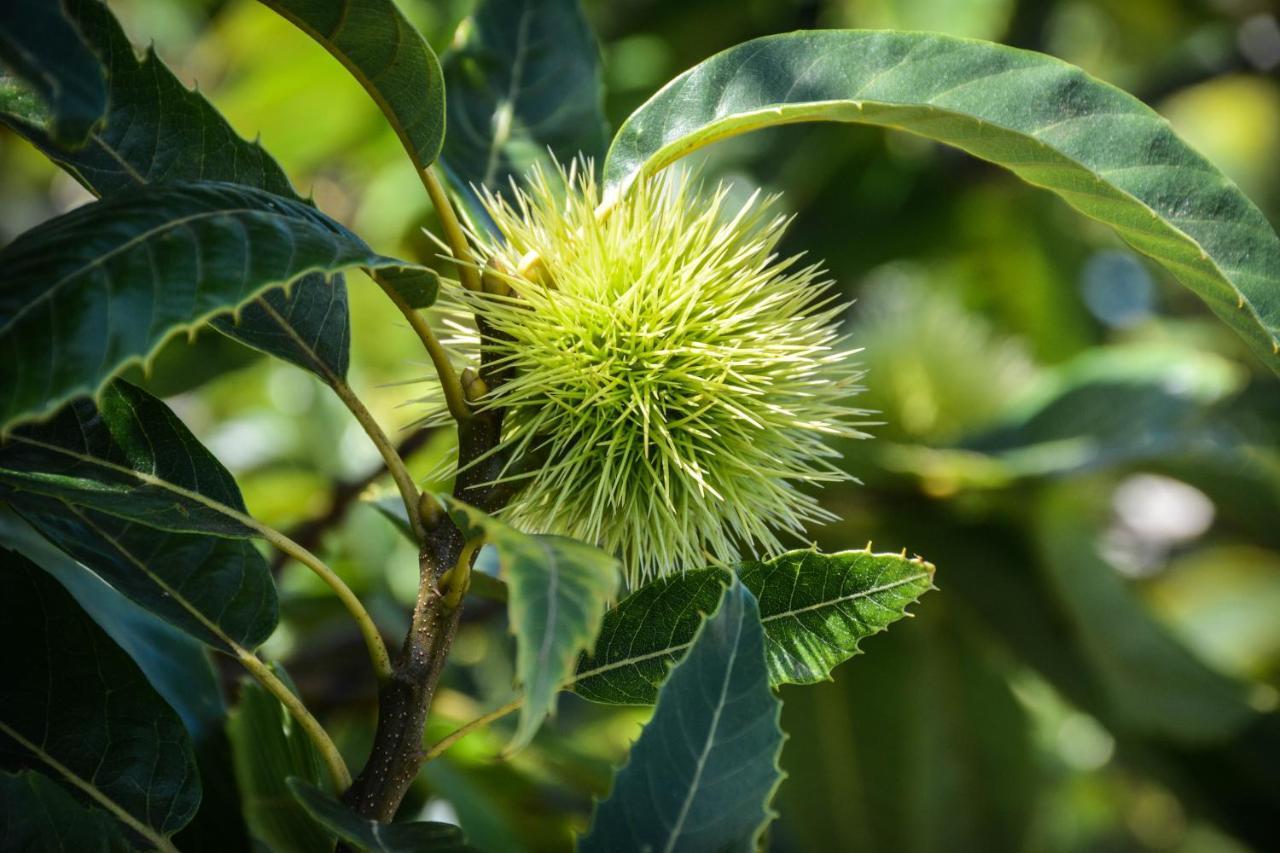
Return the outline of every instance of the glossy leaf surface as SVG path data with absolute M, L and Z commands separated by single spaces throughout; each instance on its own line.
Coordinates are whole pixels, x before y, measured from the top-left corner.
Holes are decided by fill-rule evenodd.
M 298 26 L 340 61 L 365 88 L 387 118 L 416 166 L 421 169 L 433 162 L 440 151 L 445 131 L 444 83 L 439 62 L 428 43 L 390 0 L 261 0 L 265 4 Z
M 282 704 L 255 682 L 246 680 L 242 684 L 240 702 L 232 713 L 228 726 L 236 775 L 241 789 L 245 816 L 253 834 L 279 853 L 305 853 L 332 848 L 333 836 L 318 825 L 292 796 L 285 780 L 296 776 L 318 786 L 329 785 L 328 775 L 322 759 L 309 739 Z M 293 689 L 287 674 L 279 667 L 273 667 L 276 675 Z
M 618 771 L 609 797 L 598 805 L 588 833 L 579 842 L 580 851 L 649 850 L 682 851 L 752 851 L 772 814 L 768 805 L 783 775 L 778 763 L 784 736 L 779 724 L 781 703 L 771 690 L 765 659 L 765 639 L 754 597 L 742 584 L 733 584 L 725 593 L 718 611 L 702 625 L 686 657 L 673 669 L 660 694 L 652 719 L 633 745 L 626 765 Z
M 107 108 L 108 88 L 102 64 L 65 13 L 62 3 L 54 0 L 7 0 L 0 8 L 0 65 L 6 66 L 36 92 L 51 115 L 50 133 L 63 144 L 73 146 L 83 145 L 92 129 L 100 123 Z
M 235 479 L 163 402 L 123 380 L 115 380 L 105 388 L 97 405 L 84 399 L 67 405 L 47 422 L 21 427 L 0 442 L 0 481 L 18 491 L 44 495 L 162 529 L 232 536 L 250 536 L 255 533 Z
M 998 45 L 932 34 L 884 31 L 809 31 L 759 38 L 715 55 L 674 79 L 628 119 L 615 137 L 606 162 L 605 178 L 615 192 L 710 142 L 764 127 L 807 121 L 866 123 L 906 130 L 951 145 L 1009 169 L 1030 184 L 1051 190 L 1083 214 L 1110 225 L 1129 245 L 1160 262 L 1205 301 L 1216 314 L 1245 338 L 1263 362 L 1280 372 L 1280 239 L 1263 214 L 1218 170 L 1178 138 L 1165 120 L 1133 97 L 1051 57 Z
M 744 563 L 737 569 L 740 580 L 756 597 L 766 636 L 766 654 L 771 684 L 810 683 L 829 678 L 832 668 L 858 653 L 861 640 L 883 630 L 906 614 L 906 609 L 932 587 L 933 566 L 918 559 L 859 551 L 825 555 L 811 551 L 793 551 L 769 561 Z M 705 614 L 713 609 L 731 573 L 711 567 L 649 582 L 621 601 L 606 616 L 593 652 L 580 659 L 573 690 L 589 700 L 612 704 L 652 704 L 671 664 L 685 655 Z
M 549 165 L 548 151 L 563 165 L 582 154 L 599 161 L 606 147 L 607 129 L 602 106 L 603 88 L 598 47 L 578 0 L 484 0 L 460 29 L 458 42 L 441 58 L 447 91 L 448 129 L 440 159 L 462 195 L 470 198 L 472 185 L 508 195 L 512 178 L 519 182 L 534 164 Z
M 0 295 L 0 422 L 5 428 L 30 417 L 49 414 L 67 399 L 96 392 L 115 372 L 150 355 L 169 337 L 246 303 L 271 286 L 289 282 L 311 271 L 331 272 L 350 265 L 402 266 L 376 253 L 352 233 L 302 202 L 231 184 L 212 182 L 147 186 L 78 208 L 25 233 L 0 253 L 6 276 Z
M 508 615 L 517 644 L 516 673 L 526 696 L 509 752 L 528 744 L 548 714 L 553 713 L 560 684 L 572 674 L 577 657 L 595 641 L 607 606 L 618 590 L 620 575 L 617 560 L 599 549 L 579 541 L 557 536 L 524 534 L 472 507 L 449 498 L 450 514 L 469 539 L 480 536 L 497 551 L 501 572 L 509 590 Z
M 279 618 L 275 587 L 265 560 L 249 540 L 156 530 L 90 509 L 76 507 L 51 499 L 25 499 L 17 508 L 21 515 L 46 538 L 133 601 L 210 646 L 229 653 L 255 648 L 273 632 Z
M 84 795 L 133 831 L 156 844 L 179 829 L 193 816 L 200 799 L 200 787 L 191 744 L 179 718 L 160 698 L 136 664 L 94 623 L 56 581 L 20 555 L 4 551 L 0 583 L 0 636 L 6 649 L 28 649 L 30 653 L 6 654 L 3 669 L 6 688 L 0 695 L 0 747 L 29 756 L 51 777 Z
M 243 139 L 199 92 L 187 89 L 149 48 L 139 60 L 130 41 L 107 7 L 98 0 L 63 0 L 83 35 L 102 57 L 108 72 L 110 101 L 104 125 L 91 131 L 86 145 L 71 150 L 47 133 L 36 115 L 0 110 L 0 122 L 30 141 L 98 197 L 108 197 L 151 183 L 202 180 L 232 182 L 291 198 L 298 198 L 283 170 L 259 144 Z M 345 376 L 349 357 L 349 316 L 345 283 L 341 275 L 312 274 L 301 279 L 288 291 L 274 288 L 243 309 L 238 318 L 216 317 L 211 324 L 235 339 L 304 367 L 325 379 Z

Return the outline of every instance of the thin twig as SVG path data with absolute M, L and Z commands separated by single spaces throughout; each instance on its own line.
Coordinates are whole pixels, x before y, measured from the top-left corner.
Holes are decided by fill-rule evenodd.
M 354 480 L 336 482 L 332 487 L 326 510 L 320 515 L 302 522 L 290 530 L 287 535 L 304 548 L 315 549 L 323 533 L 341 522 L 360 496 L 382 476 L 387 473 L 386 466 L 379 464 L 363 476 Z M 403 459 L 407 460 L 422 447 L 433 433 L 432 429 L 423 427 L 413 431 L 400 441 L 396 448 L 398 455 Z M 278 574 L 289 559 L 289 554 L 283 551 L 277 551 L 271 566 L 273 574 Z
M 352 780 L 349 770 L 331 738 L 294 692 L 271 671 L 269 667 L 248 650 L 236 646 L 237 659 L 261 685 L 285 706 L 293 717 L 303 728 L 325 761 L 339 795 L 349 788 Z
M 463 725 L 432 745 L 423 755 L 422 762 L 425 763 L 434 759 L 446 751 L 457 742 L 473 731 L 497 720 L 521 708 L 524 702 L 524 697 L 520 696 L 510 702 Z
M 274 546 L 305 565 L 318 575 L 333 591 L 356 622 L 365 640 L 375 672 L 380 683 L 391 675 L 390 658 L 378 628 L 355 594 L 324 562 L 311 552 L 280 532 L 254 521 L 254 529 Z
M 376 446 L 395 482 L 405 505 L 408 518 L 417 540 L 421 542 L 425 533 L 418 511 L 419 491 L 403 460 L 385 433 L 364 404 L 345 381 L 338 380 L 331 383 L 335 392 L 356 418 L 372 442 Z
M 374 275 L 375 281 L 406 319 L 419 338 L 431 359 L 441 384 L 449 412 L 455 420 L 460 421 L 470 417 L 471 412 L 466 400 L 461 384 L 444 348 L 423 316 L 415 309 L 381 276 Z

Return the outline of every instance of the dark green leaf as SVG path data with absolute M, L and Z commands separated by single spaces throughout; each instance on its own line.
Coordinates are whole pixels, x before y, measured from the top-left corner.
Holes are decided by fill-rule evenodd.
M 0 443 L 0 481 L 17 491 L 46 495 L 162 529 L 245 537 L 255 535 L 255 523 L 249 516 L 233 477 L 164 403 L 121 379 L 106 386 L 97 405 L 85 400 L 72 402 L 47 422 L 19 428 Z
M 210 657 L 203 645 L 123 596 L 92 572 L 52 545 L 12 512 L 0 511 L 0 542 L 22 554 L 58 580 L 88 614 L 140 667 L 150 683 L 179 715 L 193 742 L 203 793 L 197 814 L 173 840 L 184 851 L 219 853 L 247 847 L 247 833 L 240 812 L 239 795 L 230 763 L 230 747 L 224 729 L 226 710 Z
M 95 393 L 115 372 L 153 353 L 169 336 L 239 307 L 268 287 L 292 281 L 308 271 L 331 271 L 358 263 L 375 267 L 403 265 L 375 253 L 356 236 L 305 204 L 246 187 L 212 182 L 141 187 L 82 207 L 27 232 L 0 253 L 0 265 L 7 271 L 0 299 L 0 427 L 48 413 L 73 396 Z
M 138 667 L 80 608 L 56 581 L 19 555 L 8 552 L 0 556 L 0 641 L 5 649 L 30 651 L 4 655 L 4 691 L 0 692 L 0 733 L 4 749 L 33 757 L 50 775 L 86 796 L 151 843 L 164 847 L 166 838 L 189 821 L 200 801 L 200 788 L 191 745 L 179 719 L 154 690 Z
M 0 7 L 0 63 L 6 66 L 36 92 L 52 114 L 52 135 L 64 144 L 76 146 L 84 144 L 91 130 L 100 123 L 107 108 L 108 92 L 103 67 L 56 0 L 6 0 Z
M 278 620 L 278 605 L 273 580 L 263 557 L 248 540 L 157 530 L 89 509 L 44 498 L 25 497 L 16 510 L 45 537 L 76 560 L 84 564 L 124 595 L 202 642 L 234 655 L 256 647 L 272 633 Z
M 765 640 L 755 599 L 743 584 L 733 583 L 724 594 L 718 611 L 702 625 L 686 657 L 673 669 L 658 698 L 653 717 L 632 747 L 627 764 L 617 772 L 610 797 L 597 805 L 589 833 L 579 842 L 580 851 L 650 850 L 681 851 L 755 851 L 758 838 L 773 815 L 768 806 L 783 775 L 778 763 L 784 737 L 778 723 L 782 705 L 770 688 L 765 659 Z
M 716 55 L 675 79 L 631 116 L 615 136 L 604 173 L 611 190 L 622 191 L 639 176 L 652 173 L 705 144 L 757 128 L 804 121 L 842 121 L 890 126 L 954 145 L 978 157 L 1006 167 L 1030 183 L 1053 191 L 1082 213 L 1112 226 L 1128 244 L 1162 263 L 1243 336 L 1267 365 L 1280 372 L 1280 239 L 1262 214 L 1230 181 L 1176 136 L 1166 121 L 1136 99 L 1054 58 L 1002 46 L 932 34 L 865 31 L 808 31 L 756 39 Z
M 424 268 L 385 269 L 377 273 L 378 280 L 391 287 L 410 307 L 418 309 L 430 307 L 435 302 L 439 288 L 439 276 L 435 271 Z
M 105 125 L 90 133 L 88 144 L 73 150 L 59 144 L 32 117 L 0 111 L 0 121 L 28 139 L 96 195 L 106 198 L 149 183 L 184 181 L 223 181 L 261 189 L 290 198 L 297 197 L 285 173 L 260 145 L 243 140 L 203 96 L 186 88 L 149 49 L 139 61 L 129 40 L 107 7 L 98 0 L 63 0 L 85 39 L 104 59 L 109 75 L 110 101 Z M 342 276 L 313 274 L 303 277 L 287 292 L 275 288 L 244 308 L 238 318 L 216 317 L 211 324 L 235 339 L 304 367 L 326 380 L 345 376 L 348 362 L 349 323 L 346 288 Z
M 560 686 L 573 672 L 577 656 L 591 646 L 597 636 L 608 604 L 616 595 L 620 579 L 618 560 L 597 548 L 566 537 L 522 533 L 468 505 L 448 497 L 451 516 L 469 539 L 481 536 L 495 548 L 509 592 L 508 615 L 517 646 L 516 671 L 525 695 L 517 728 L 507 751 L 514 751 L 529 743 L 548 714 L 554 713 L 556 696 Z
M 447 93 L 448 128 L 440 158 L 457 190 L 470 199 L 472 185 L 507 195 L 512 177 L 519 181 L 534 164 L 549 165 L 548 152 L 564 165 L 580 154 L 601 160 L 608 135 L 602 107 L 603 90 L 598 46 L 577 0 L 484 0 L 459 30 L 459 38 L 442 60 Z
M 261 0 L 300 28 L 338 59 L 368 92 L 387 118 L 417 168 L 425 169 L 440 153 L 445 127 L 444 83 L 439 63 L 428 43 L 390 0 L 344 0 L 338 4 L 327 0 Z
M 84 807 L 60 786 L 46 777 L 28 770 L 14 774 L 0 771 L 0 849 L 10 851 L 58 850 L 79 853 L 121 853 L 132 849 L 125 840 L 114 820 L 104 811 Z
M 906 609 L 932 587 L 933 566 L 917 558 L 860 551 L 824 555 L 813 551 L 793 551 L 769 561 L 742 563 L 737 570 L 740 580 L 757 598 L 765 633 L 770 684 L 811 683 L 829 678 L 832 668 L 859 652 L 858 643 L 906 615 Z M 591 701 L 613 704 L 652 704 L 671 664 L 687 651 L 705 614 L 712 610 L 731 574 L 724 569 L 708 568 L 652 581 L 629 595 L 606 615 L 594 652 L 580 659 L 573 690 Z
M 279 853 L 306 853 L 332 849 L 333 837 L 307 815 L 290 793 L 285 779 L 299 777 L 321 786 L 328 784 L 328 776 L 323 761 L 309 738 L 298 726 L 284 706 L 255 682 L 245 681 L 242 686 L 240 702 L 232 713 L 228 726 L 237 778 L 241 789 L 245 813 L 253 834 Z M 293 689 L 286 673 L 280 667 L 273 667 L 276 675 Z
M 28 524 L 11 512 L 3 511 L 0 515 L 0 543 L 24 556 L 56 579 L 88 614 L 140 667 L 153 687 L 180 716 L 188 732 L 197 743 L 220 728 L 225 715 L 225 708 L 218 683 L 204 647 L 177 629 L 138 606 L 42 537 Z
M 454 825 L 435 822 L 413 822 L 384 824 L 356 815 L 326 793 L 314 783 L 301 778 L 288 778 L 288 788 L 311 816 L 346 842 L 360 849 L 380 853 L 434 853 L 438 851 L 454 851 L 462 853 L 471 849 L 465 843 L 460 829 Z

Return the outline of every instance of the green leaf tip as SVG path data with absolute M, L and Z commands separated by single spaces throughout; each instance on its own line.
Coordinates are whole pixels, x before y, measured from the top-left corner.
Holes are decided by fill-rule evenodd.
M 687 656 L 674 667 L 659 696 L 653 716 L 633 746 L 627 762 L 616 774 L 611 795 L 597 805 L 588 833 L 579 840 L 578 851 L 646 850 L 687 851 L 752 851 L 775 814 L 770 803 L 784 776 L 778 763 L 785 738 L 780 726 L 781 703 L 771 688 L 764 656 L 765 640 L 756 599 L 743 583 L 733 582 L 722 593 L 716 611 L 699 627 Z
M 451 517 L 469 541 L 481 537 L 496 550 L 508 593 L 508 611 L 511 633 L 515 636 L 517 648 L 516 673 L 525 695 L 516 730 L 506 749 L 508 756 L 529 743 L 547 716 L 553 714 L 560 685 L 572 675 L 578 656 L 594 644 L 609 603 L 616 597 L 620 579 L 617 561 L 601 550 L 580 541 L 552 535 L 525 534 L 449 495 L 443 498 Z
M 874 553 L 869 549 L 825 554 L 810 549 L 788 552 L 770 560 L 746 562 L 736 567 L 736 576 L 756 596 L 766 635 L 766 654 L 771 685 L 806 684 L 829 679 L 833 668 L 861 651 L 860 643 L 908 614 L 907 608 L 933 587 L 934 566 L 920 557 Z M 631 593 L 606 615 L 594 650 L 580 659 L 572 689 L 584 698 L 604 704 L 652 704 L 671 664 L 685 655 L 704 613 L 714 609 L 721 590 L 735 575 L 725 568 L 705 568 L 650 582 Z

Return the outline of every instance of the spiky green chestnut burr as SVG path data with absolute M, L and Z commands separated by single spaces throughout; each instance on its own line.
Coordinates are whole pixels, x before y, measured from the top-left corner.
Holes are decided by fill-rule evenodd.
M 836 326 L 845 306 L 838 302 L 820 268 L 775 253 L 787 221 L 757 194 L 741 205 L 730 205 L 725 187 L 707 193 L 676 169 L 635 186 L 603 216 L 596 215 L 601 195 L 587 168 L 556 176 L 535 172 L 513 203 L 486 195 L 486 209 L 504 239 L 482 250 L 506 287 L 451 292 L 453 345 L 476 351 L 475 327 L 462 319 L 475 313 L 495 329 L 496 364 L 509 368 L 509 379 L 487 393 L 480 405 L 506 407 L 503 445 L 519 454 L 536 448 L 547 463 L 531 474 L 509 511 L 512 521 L 527 530 L 558 533 L 598 544 L 620 557 L 632 585 L 650 576 L 782 550 L 779 533 L 801 534 L 806 523 L 832 518 L 804 488 L 850 477 L 832 463 L 831 437 L 864 437 L 857 427 L 864 412 L 852 406 L 860 377 Z M 533 253 L 539 258 L 535 275 L 515 274 Z

